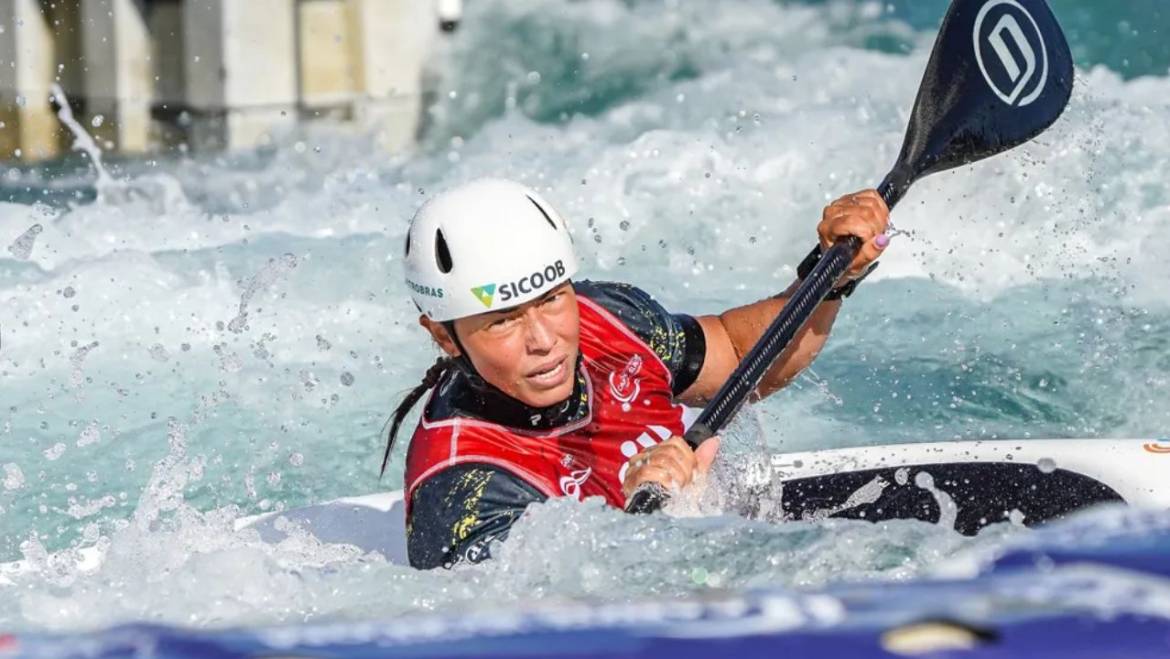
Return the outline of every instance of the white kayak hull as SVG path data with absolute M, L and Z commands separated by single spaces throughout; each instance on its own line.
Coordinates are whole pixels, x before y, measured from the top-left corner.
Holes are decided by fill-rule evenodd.
M 936 521 L 941 519 L 967 533 L 1018 514 L 1024 523 L 1040 523 L 1092 505 L 1114 501 L 1150 508 L 1170 509 L 1170 440 L 1127 439 L 1111 440 L 1016 440 L 960 441 L 857 447 L 771 455 L 768 478 L 778 478 L 784 483 L 782 499 L 791 519 L 805 519 L 834 516 L 874 520 L 909 517 Z M 306 529 L 323 542 L 351 544 L 367 552 L 378 552 L 393 564 L 407 564 L 403 495 L 400 490 L 340 499 L 286 511 L 241 518 L 235 528 L 255 528 L 266 542 L 278 542 L 283 536 L 284 519 Z M 83 549 L 79 568 L 86 571 L 98 568 L 102 554 L 95 548 Z M 0 584 L 29 569 L 20 561 L 0 565 Z M 948 513 L 939 493 L 954 506 Z M 989 510 L 970 512 L 971 507 L 981 505 Z

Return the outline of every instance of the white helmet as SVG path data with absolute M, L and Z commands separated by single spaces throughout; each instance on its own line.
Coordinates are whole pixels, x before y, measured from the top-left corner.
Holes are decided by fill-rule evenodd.
M 536 298 L 571 278 L 577 272 L 577 263 L 570 235 L 563 217 L 538 194 L 524 186 L 507 180 L 481 179 L 462 185 L 438 195 L 422 206 L 411 221 L 405 245 L 405 279 L 413 300 L 422 312 L 435 321 L 445 321 L 518 305 Z

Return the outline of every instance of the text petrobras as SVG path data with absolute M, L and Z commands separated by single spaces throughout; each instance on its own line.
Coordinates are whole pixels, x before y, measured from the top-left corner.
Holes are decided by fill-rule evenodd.
M 406 282 L 407 286 L 417 294 L 437 298 L 443 298 L 444 294 L 443 289 L 424 285 L 418 284 L 408 279 Z

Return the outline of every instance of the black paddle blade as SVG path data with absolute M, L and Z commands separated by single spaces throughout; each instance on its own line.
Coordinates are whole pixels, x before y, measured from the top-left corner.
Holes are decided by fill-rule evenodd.
M 884 196 L 892 207 L 914 180 L 933 173 L 978 161 L 1026 142 L 1047 128 L 1060 116 L 1072 93 L 1073 64 L 1067 41 L 1045 0 L 954 0 L 943 21 L 918 93 L 899 159 L 881 188 Z

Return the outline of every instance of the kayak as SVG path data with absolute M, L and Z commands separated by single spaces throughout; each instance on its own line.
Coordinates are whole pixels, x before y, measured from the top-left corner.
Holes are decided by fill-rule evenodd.
M 774 454 L 766 461 L 771 473 L 766 475 L 781 482 L 781 503 L 785 518 L 792 521 L 837 518 L 868 520 L 914 519 L 948 526 L 964 534 L 974 534 L 987 525 L 1008 521 L 1033 526 L 1060 519 L 1074 512 L 1101 504 L 1124 503 L 1146 508 L 1170 509 L 1170 439 L 1110 439 L 1034 440 L 1030 439 L 896 444 Z M 236 519 L 236 529 L 255 528 L 265 542 L 275 543 L 285 538 L 289 524 L 313 533 L 321 542 L 353 545 L 366 552 L 379 552 L 389 563 L 407 565 L 403 493 L 399 490 L 338 499 L 294 509 Z M 91 547 L 80 550 L 78 568 L 88 572 L 101 566 L 101 549 Z M 28 568 L 20 561 L 0 565 L 0 585 Z
M 380 657 L 499 657 L 530 656 L 574 658 L 843 656 L 880 659 L 911 656 L 963 659 L 996 659 L 1058 656 L 1064 659 L 1094 659 L 1105 654 L 1132 659 L 1159 659 L 1170 656 L 1170 598 L 1170 521 L 1163 511 L 1128 511 L 1126 516 L 1092 516 L 1044 525 L 970 578 L 837 585 L 809 593 L 774 588 L 735 592 L 717 590 L 671 599 L 607 602 L 536 600 L 509 610 L 413 614 L 388 620 L 316 622 L 204 631 L 164 625 L 131 624 L 82 634 L 0 634 L 0 655 L 187 658 L 255 656 Z M 400 495 L 387 493 L 305 508 L 298 511 L 379 513 L 384 516 L 402 508 Z M 1123 453 L 1162 447 L 1163 443 L 1116 443 Z M 1076 543 L 1091 528 L 1100 543 Z M 267 516 L 249 522 L 260 528 L 273 517 Z M 308 515 L 305 520 L 329 520 Z M 1154 451 L 1150 458 L 1166 459 Z
M 768 460 L 773 478 L 780 479 L 782 509 L 789 520 L 812 520 L 830 517 L 868 520 L 913 519 L 949 525 L 961 533 L 973 534 L 989 524 L 1010 521 L 1033 527 L 1098 504 L 1121 503 L 1160 509 L 1170 508 L 1170 440 L 1079 440 L 1008 440 L 943 442 L 874 446 L 776 454 Z M 366 551 L 378 551 L 390 562 L 405 564 L 404 510 L 401 490 L 342 499 L 297 509 L 240 519 L 237 526 L 256 528 L 267 542 L 283 539 L 284 520 L 295 522 L 325 542 L 354 544 Z
M 127 625 L 85 634 L 0 634 L 0 653 L 64 656 L 80 652 L 93 657 L 153 656 L 170 657 L 262 655 L 364 657 L 517 656 L 627 657 L 680 656 L 843 656 L 1022 657 L 1054 652 L 1063 657 L 1094 657 L 1101 638 L 1114 638 L 1119 657 L 1170 657 L 1170 612 L 1117 610 L 1114 594 L 1127 591 L 1137 603 L 1170 598 L 1170 526 L 1163 518 L 1170 505 L 1170 440 L 1088 440 L 950 441 L 775 454 L 766 462 L 781 484 L 784 514 L 795 521 L 837 517 L 874 520 L 909 518 L 950 526 L 966 534 L 1004 520 L 1038 527 L 1032 539 L 996 559 L 974 579 L 835 585 L 814 594 L 775 589 L 741 592 L 714 591 L 673 600 L 624 603 L 536 602 L 506 613 L 418 614 L 386 621 L 320 623 L 221 630 L 198 630 L 156 625 Z M 389 491 L 239 519 L 235 527 L 255 529 L 266 542 L 280 542 L 291 522 L 325 542 L 351 544 L 406 565 L 402 492 Z M 1099 547 L 1070 544 L 1081 521 L 1060 519 L 1095 505 L 1123 503 L 1152 510 L 1133 513 L 1152 517 L 1127 524 L 1108 523 L 1109 542 Z M 80 570 L 99 568 L 103 557 L 95 547 L 81 550 Z M 19 563 L 0 565 L 0 582 L 23 570 Z M 1091 588 L 1101 588 L 1102 597 L 1082 597 Z

